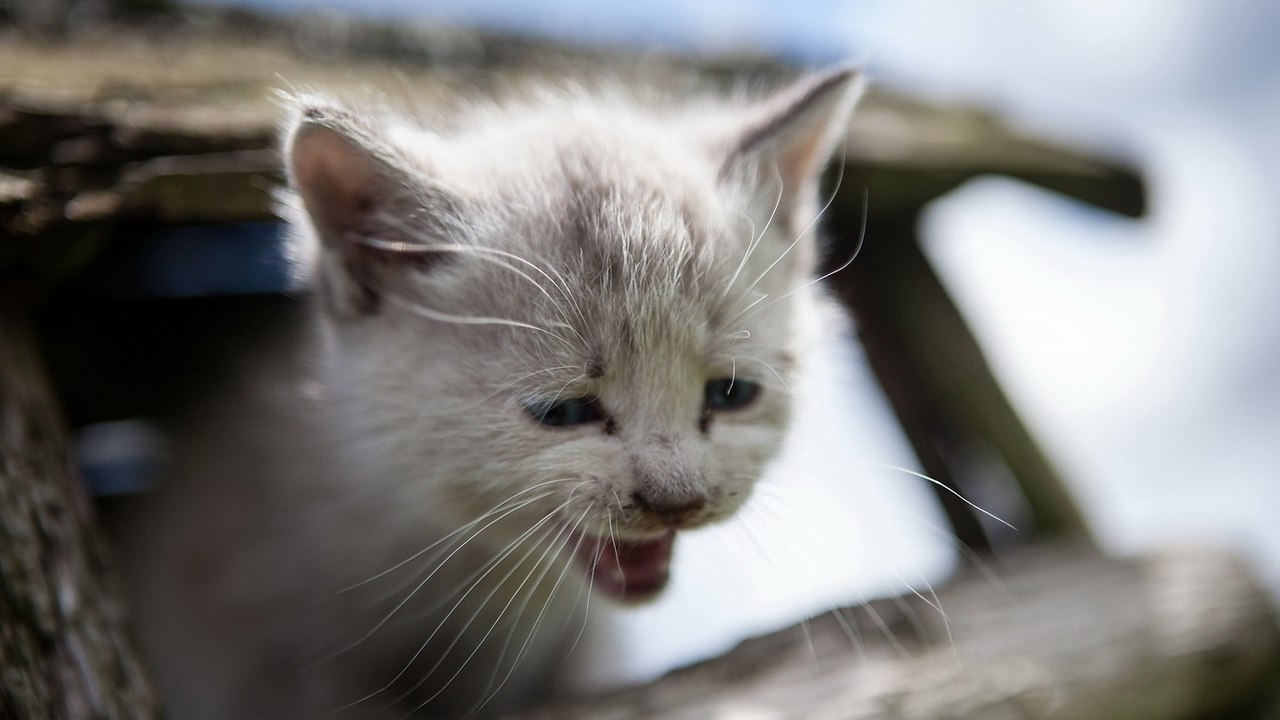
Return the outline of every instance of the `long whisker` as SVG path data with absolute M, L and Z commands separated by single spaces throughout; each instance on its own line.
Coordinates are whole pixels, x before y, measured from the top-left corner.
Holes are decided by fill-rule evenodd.
M 497 504 L 491 509 L 478 517 L 388 568 L 366 579 L 340 589 L 338 594 L 345 593 L 377 580 L 393 572 L 460 534 L 465 533 L 471 528 L 505 509 L 504 507 L 521 496 L 551 485 L 572 481 L 565 479 L 557 479 L 543 482 L 530 486 L 519 491 Z M 503 517 L 518 509 L 547 496 L 540 494 L 537 498 L 527 499 L 511 510 L 504 513 Z M 482 531 L 502 518 L 498 518 L 481 529 Z
M 830 208 L 838 194 L 843 181 L 846 165 L 845 152 L 839 153 L 840 161 L 838 175 L 832 191 L 821 209 L 805 227 L 783 251 L 746 289 L 743 294 L 745 296 L 759 284 L 810 232 Z M 735 323 L 745 315 L 758 304 L 770 297 L 768 293 L 763 293 L 733 315 L 726 323 Z
M 376 634 L 414 598 L 448 562 L 472 540 L 490 526 L 523 507 L 542 498 L 538 497 L 527 501 L 519 507 L 513 508 L 496 518 L 453 548 L 451 552 L 442 560 L 423 578 L 393 607 L 383 615 L 368 631 L 338 650 L 318 660 L 315 664 L 327 662 L 352 650 L 368 640 Z
M 449 243 L 434 244 L 390 241 L 368 236 L 359 236 L 358 241 L 380 250 L 396 253 L 417 254 L 426 252 L 433 253 L 449 253 L 470 254 L 480 256 L 517 274 L 532 284 L 545 296 L 554 303 L 556 301 L 544 287 L 526 273 L 511 265 L 494 260 L 492 256 L 502 258 L 523 264 L 539 274 L 561 292 L 564 299 L 572 301 L 573 297 L 568 287 L 567 281 L 553 267 L 549 270 L 557 276 L 553 279 L 550 274 L 539 265 L 521 256 L 495 248 Z M 397 228 L 403 231 L 413 230 L 407 223 L 401 223 Z
M 476 604 L 475 609 L 462 624 L 448 645 L 438 653 L 438 658 L 417 682 L 386 703 L 383 709 L 389 709 L 399 704 L 421 687 L 431 678 L 461 641 L 471 626 L 505 584 L 524 564 L 547 538 L 559 532 L 559 528 L 552 527 L 546 529 L 537 539 L 498 581 L 490 592 Z M 407 717 L 439 696 L 458 675 L 469 660 L 478 652 L 481 645 L 498 621 L 496 621 L 479 641 L 473 644 L 473 650 L 459 666 L 458 670 L 421 704 L 409 711 Z M 459 608 L 471 591 L 478 587 L 483 577 L 473 583 L 463 595 L 402 670 L 393 683 L 409 669 L 452 614 Z M 492 564 L 491 569 L 495 569 L 500 565 L 501 561 Z M 512 593 L 507 605 L 514 600 L 516 593 Z M 522 542 L 512 546 L 512 551 L 519 546 Z M 538 567 L 535 561 L 534 571 Z
M 429 244 L 387 240 L 362 234 L 355 239 L 361 243 L 387 252 L 413 254 L 426 252 L 449 253 L 459 253 L 475 255 L 506 269 L 530 283 L 551 302 L 552 306 L 563 311 L 561 303 L 568 303 L 582 319 L 581 312 L 563 277 L 556 273 L 559 282 L 536 264 L 515 254 L 493 248 L 453 244 Z M 448 313 L 417 304 L 409 304 L 401 298 L 393 298 L 402 306 L 428 318 L 458 324 L 498 324 L 539 330 L 552 335 L 567 345 L 573 346 L 562 338 L 548 330 L 528 323 L 499 318 L 462 316 Z M 558 300 L 551 295 L 542 284 L 517 267 L 495 258 L 501 258 L 524 264 L 540 274 L 560 292 L 562 299 Z M 555 325 L 569 329 L 583 346 L 587 345 L 587 341 L 572 324 L 563 322 Z M 401 230 L 411 230 L 408 224 L 400 223 Z
M 838 153 L 839 161 L 839 168 L 835 184 L 829 196 L 823 206 L 780 255 L 748 286 L 747 290 L 751 290 L 779 264 L 809 233 L 817 224 L 831 206 L 838 195 L 843 181 L 847 163 L 846 152 L 842 150 Z M 847 146 L 847 137 L 843 143 Z
M 847 608 L 834 608 L 830 612 L 850 644 L 854 649 L 860 659 L 865 659 L 866 654 L 856 617 L 851 618 L 846 616 Z
M 868 209 L 869 193 L 868 188 L 863 188 L 863 209 L 858 237 L 853 251 L 847 259 L 838 267 L 797 287 L 792 290 L 774 298 L 760 308 L 761 312 L 786 299 L 841 272 L 849 267 L 861 253 L 865 240 L 869 210 Z M 762 296 L 743 308 L 740 314 L 744 314 L 768 296 Z
M 888 569 L 889 573 L 898 580 L 901 585 L 935 611 L 949 628 L 949 618 L 939 602 L 931 583 L 924 581 L 927 590 L 933 599 L 928 598 L 918 590 L 900 574 L 892 569 Z M 775 492 L 767 496 L 779 502 L 783 506 L 778 510 L 789 509 L 800 512 L 785 493 Z M 921 630 L 918 620 L 914 612 L 903 613 L 912 619 L 917 631 Z
M 876 608 L 864 594 L 859 593 L 858 604 L 864 608 L 872 622 L 895 651 L 902 657 L 907 657 L 908 653 L 905 647 L 897 637 L 893 630 Z M 776 492 L 768 496 L 786 505 L 790 499 L 783 493 Z
M 409 715 L 424 707 L 437 697 L 453 680 L 457 678 L 478 652 L 480 648 L 494 630 L 502 616 L 515 600 L 538 567 L 545 565 L 546 556 L 558 549 L 555 545 L 549 545 L 543 552 L 530 572 L 512 593 L 502 609 L 498 613 L 498 618 L 490 626 L 479 640 L 474 643 L 474 648 L 468 656 L 459 663 L 455 672 L 437 691 L 410 710 Z M 421 680 L 392 703 L 393 705 L 421 686 L 440 666 L 487 604 L 511 576 L 532 554 L 539 546 L 535 543 L 506 575 L 496 583 L 494 589 L 479 603 L 475 612 L 469 617 L 448 647 L 441 652 L 439 660 L 428 670 Z M 589 512 L 589 507 L 574 524 L 575 528 Z M 563 530 L 552 527 L 548 534 L 558 532 L 563 534 Z M 545 568 L 540 578 L 547 573 Z
M 777 371 L 771 364 L 760 358 L 747 355 L 742 359 L 755 362 L 763 366 L 772 374 L 776 377 L 785 390 L 791 391 L 791 387 L 782 374 Z
M 756 547 L 760 557 L 765 558 L 773 572 L 784 582 L 783 574 L 776 564 L 769 558 L 769 553 L 751 529 L 757 532 L 763 532 L 768 530 L 767 524 L 757 523 L 750 528 L 745 534 L 752 543 Z M 816 669 L 818 658 L 808 619 L 801 620 L 799 625 L 809 654 Z M 787 545 L 774 537 L 771 547 L 782 548 L 785 554 L 787 551 Z M 797 565 L 792 558 L 788 566 L 793 568 Z
M 583 604 L 584 609 L 582 622 L 578 632 L 570 646 L 569 651 L 570 655 L 576 649 L 584 634 L 590 618 L 590 613 L 592 592 L 594 588 L 594 575 L 588 573 L 586 587 L 586 598 Z M 610 542 L 616 544 L 616 537 L 613 530 L 612 512 L 606 509 L 606 513 L 609 529 L 610 527 Z M 568 562 L 573 562 L 571 557 Z
M 489 400 L 504 392 L 520 386 L 524 381 L 541 374 L 550 373 L 565 370 L 576 370 L 581 371 L 580 367 L 572 365 L 559 365 L 545 368 L 533 371 L 506 381 L 497 387 L 496 391 L 488 396 Z
M 503 318 L 480 316 L 466 316 L 447 313 L 416 303 L 410 302 L 393 294 L 385 297 L 400 307 L 420 316 L 440 322 L 463 325 L 495 325 L 526 329 L 542 333 L 551 337 L 568 347 L 575 347 L 567 339 L 549 330 L 529 323 Z
M 773 169 L 775 178 L 778 186 L 778 190 L 772 210 L 765 224 L 758 234 L 755 231 L 753 222 L 752 237 L 743 256 L 733 274 L 726 285 L 721 297 L 725 297 L 732 288 L 770 227 L 781 205 L 785 189 L 779 168 L 774 164 Z
M 512 552 L 530 536 L 539 530 L 559 512 L 560 507 L 548 513 L 509 544 L 505 550 L 490 565 L 487 571 L 477 578 L 461 596 L 450 611 L 445 614 L 436 628 L 419 647 L 415 653 L 394 677 L 383 686 L 361 698 L 338 709 L 344 710 L 366 701 L 390 688 L 403 677 L 461 604 L 480 583 L 501 564 L 501 560 Z M 425 580 L 414 589 L 415 593 L 425 584 Z
M 856 462 L 874 467 L 901 472 L 926 481 L 948 492 L 975 510 L 1011 529 L 1017 531 L 1016 527 L 1007 521 L 979 506 L 966 498 L 960 493 L 944 483 L 917 471 L 894 465 L 861 460 Z
M 550 601 L 557 593 L 573 563 L 573 557 L 577 555 L 585 538 L 580 534 L 578 534 L 573 553 L 569 553 L 564 566 L 547 596 L 539 613 L 532 626 L 536 627 L 540 624 L 550 605 Z M 591 508 L 587 509 L 575 524 L 574 529 L 580 527 Z M 517 655 L 517 662 L 526 654 L 529 638 Z M 567 546 L 568 539 L 574 535 L 568 534 L 563 546 Z
M 565 565 L 552 588 L 547 594 L 540 612 L 529 626 L 529 630 L 521 647 L 513 658 L 506 674 L 496 687 L 492 687 L 501 663 L 495 664 L 495 671 L 491 676 L 484 700 L 473 708 L 469 716 L 478 712 L 494 698 L 502 690 L 526 655 L 531 641 L 560 586 L 584 540 L 583 536 L 576 532 L 590 511 L 589 507 L 573 525 L 558 548 L 565 556 Z M 527 608 L 531 595 L 529 595 L 521 605 L 499 656 L 505 656 L 516 629 Z M 563 553 L 569 541 L 576 533 L 578 538 L 572 553 Z M 550 568 L 548 563 L 536 582 L 535 587 L 540 584 Z M 588 581 L 588 604 L 591 584 Z M 586 628 L 586 618 L 584 614 L 583 628 Z M 574 647 L 578 644 L 575 638 Z

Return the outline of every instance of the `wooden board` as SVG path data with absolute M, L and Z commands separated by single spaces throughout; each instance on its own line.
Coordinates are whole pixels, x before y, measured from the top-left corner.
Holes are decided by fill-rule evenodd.
M 795 72 L 754 59 L 713 65 L 657 55 L 613 54 L 559 48 L 459 32 L 374 28 L 316 20 L 295 25 L 223 18 L 201 23 L 93 33 L 59 43 L 0 31 L 0 228 L 18 237 L 46 234 L 71 227 L 86 231 L 112 219 L 131 218 L 176 223 L 260 219 L 270 216 L 269 190 L 278 170 L 273 137 L 283 111 L 278 93 L 310 88 L 375 102 L 385 98 L 415 107 L 450 106 L 461 95 L 509 92 L 535 79 L 589 84 L 605 77 L 677 95 L 711 87 L 766 83 Z M 1142 185 L 1125 164 L 1031 138 L 981 111 L 925 103 L 873 86 L 852 127 L 846 153 L 852 168 L 876 178 L 872 212 L 889 213 L 916 208 L 971 176 L 992 172 L 1024 178 L 1133 216 L 1143 211 Z
M 1004 562 L 957 579 L 933 595 L 878 602 L 817 617 L 807 624 L 743 643 L 725 656 L 673 673 L 648 686 L 514 716 L 522 720 L 701 720 L 710 719 L 937 720 L 943 718 L 983 720 L 1187 720 L 1211 717 L 1245 718 L 1243 711 L 1279 677 L 1280 643 L 1271 599 L 1246 564 L 1227 550 L 1199 547 L 1172 548 L 1127 560 L 1109 559 L 1076 547 L 1043 547 L 1023 551 Z

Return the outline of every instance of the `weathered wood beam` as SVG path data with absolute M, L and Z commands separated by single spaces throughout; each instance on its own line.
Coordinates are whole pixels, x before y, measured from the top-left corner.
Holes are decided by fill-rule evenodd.
M 143 720 L 158 716 L 157 698 L 125 629 L 125 609 L 109 577 L 109 562 L 93 524 L 91 508 L 70 464 L 70 447 L 53 398 L 23 320 L 16 308 L 0 305 L 0 615 L 0 718 Z
M 1033 526 L 1020 537 L 1065 538 L 1086 541 L 1090 534 L 1084 515 L 1069 489 L 1017 415 L 992 372 L 977 342 L 919 247 L 916 213 L 873 217 L 866 229 L 857 260 L 831 280 L 854 314 L 860 338 L 870 365 L 929 476 L 976 503 L 986 505 L 1000 494 L 981 491 L 1013 478 L 1022 494 Z M 860 183 L 855 176 L 830 211 L 830 226 L 836 230 L 836 249 L 829 261 L 838 263 L 850 255 L 862 232 Z M 990 533 L 1002 529 L 945 488 L 933 485 L 959 539 L 980 552 L 992 545 Z
M 0 165 L 12 178 L 5 186 L 22 192 L 0 192 L 0 226 L 14 233 L 37 234 L 67 222 L 87 231 L 118 216 L 165 222 L 214 222 L 225 219 L 264 219 L 270 215 L 261 160 L 274 144 L 274 130 L 282 115 L 278 91 L 315 88 L 342 96 L 367 98 L 377 92 L 419 108 L 449 107 L 463 94 L 502 93 L 540 79 L 562 83 L 566 74 L 588 84 L 604 77 L 678 95 L 742 82 L 744 62 L 733 70 L 673 57 L 610 55 L 455 32 L 304 23 L 292 25 L 255 19 L 252 32 L 224 18 L 200 25 L 166 27 L 165 35 L 109 30 L 58 44 L 0 31 Z M 1120 212 L 1139 215 L 1143 208 L 1141 181 L 1125 164 L 1031 138 L 985 112 L 917 101 L 874 86 L 856 114 L 846 150 L 849 166 L 876 180 L 875 214 L 913 211 L 967 178 L 992 172 L 1022 178 Z M 223 207 L 190 201 L 208 194 L 183 192 L 184 175 L 194 175 L 237 199 Z M 358 51 L 366 34 L 384 45 L 384 52 Z M 756 74 L 783 74 L 782 68 L 755 60 Z M 222 154 L 220 169 L 191 156 Z M 396 50 L 410 45 L 423 51 L 409 56 Z M 146 185 L 136 182 L 139 171 L 149 178 Z
M 893 216 L 917 211 L 926 202 L 979 175 L 997 175 L 1020 179 L 1095 206 L 1132 217 L 1141 216 L 1147 210 L 1143 181 L 1131 163 L 1028 134 L 1009 124 L 994 113 L 974 107 L 934 104 L 894 92 L 873 90 L 867 101 L 855 113 L 845 149 L 857 183 L 874 189 L 873 214 Z
M 1280 666 L 1280 636 L 1270 598 L 1246 564 L 1230 552 L 1203 548 L 1170 549 L 1127 560 L 1105 559 L 1091 550 L 1061 546 L 1022 551 L 981 573 L 972 572 L 925 599 L 913 596 L 830 613 L 777 633 L 747 641 L 723 656 L 670 674 L 649 685 L 514 715 L 509 720 L 793 720 L 1200 720 L 1206 718 L 1244 718 L 1240 711 L 1265 695 Z

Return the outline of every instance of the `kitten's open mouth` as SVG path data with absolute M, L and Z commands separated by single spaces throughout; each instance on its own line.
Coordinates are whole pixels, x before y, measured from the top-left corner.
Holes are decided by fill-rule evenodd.
M 642 600 L 650 598 L 665 587 L 668 579 L 670 561 L 675 534 L 674 529 L 657 538 L 641 540 L 615 540 L 603 537 L 583 536 L 576 538 L 578 559 L 584 564 L 595 590 L 619 600 Z

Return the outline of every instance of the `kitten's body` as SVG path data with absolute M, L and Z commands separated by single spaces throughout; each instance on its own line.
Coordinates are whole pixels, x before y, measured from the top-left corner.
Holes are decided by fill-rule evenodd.
M 418 129 L 398 118 L 362 116 L 330 104 L 307 104 L 287 138 L 299 239 L 316 292 L 309 313 L 266 343 L 239 389 L 212 404 L 181 435 L 168 490 L 156 499 L 125 550 L 144 638 L 175 718 L 317 717 L 343 707 L 352 717 L 487 711 L 522 703 L 545 690 L 582 630 L 589 595 L 641 600 L 661 590 L 675 533 L 725 518 L 740 506 L 784 435 L 789 408 L 787 387 L 814 295 L 805 287 L 815 254 L 810 236 L 815 180 L 857 92 L 851 72 L 811 78 L 771 101 L 751 107 L 658 110 L 577 96 L 470 113 L 445 136 Z

